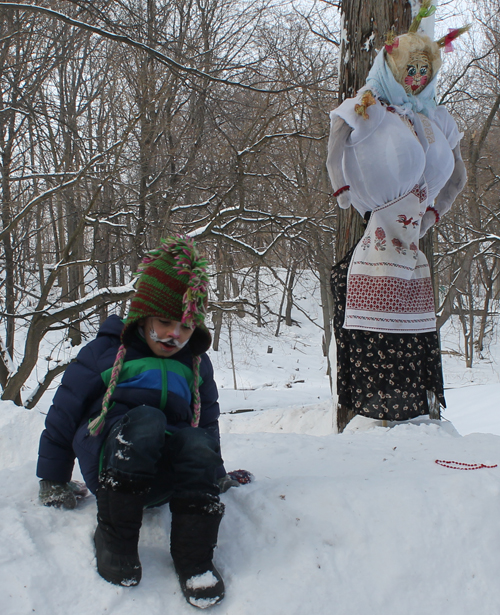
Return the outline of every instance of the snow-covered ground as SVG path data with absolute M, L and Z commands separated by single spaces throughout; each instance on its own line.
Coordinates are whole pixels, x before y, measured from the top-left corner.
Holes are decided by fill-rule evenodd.
M 220 389 L 222 445 L 227 469 L 250 469 L 256 481 L 223 494 L 227 514 L 222 522 L 216 562 L 226 580 L 226 599 L 210 611 L 216 615 L 436 615 L 500 614 L 500 467 L 462 472 L 435 464 L 436 459 L 490 465 L 500 463 L 500 423 L 498 407 L 500 396 L 500 345 L 493 339 L 489 350 L 473 369 L 466 370 L 460 357 L 458 333 L 450 327 L 443 338 L 448 407 L 439 423 L 423 419 L 383 427 L 379 422 L 357 417 L 340 436 L 335 433 L 328 377 L 321 351 L 321 331 L 298 310 L 293 313 L 301 327 L 283 328 L 281 337 L 274 337 L 272 328 L 256 329 L 246 321 L 232 323 L 234 373 L 228 338 L 212 356 Z M 32 412 L 5 402 L 0 404 L 0 613 L 4 615 L 136 615 L 192 614 L 194 610 L 181 596 L 168 549 L 169 507 L 146 511 L 140 540 L 143 580 L 137 588 L 121 588 L 106 583 L 97 575 L 92 542 L 96 510 L 93 496 L 86 498 L 74 512 L 41 507 L 37 500 L 38 483 L 35 474 L 37 446 L 52 393 L 48 393 Z M 321 319 L 316 294 L 297 287 L 300 304 L 313 320 Z

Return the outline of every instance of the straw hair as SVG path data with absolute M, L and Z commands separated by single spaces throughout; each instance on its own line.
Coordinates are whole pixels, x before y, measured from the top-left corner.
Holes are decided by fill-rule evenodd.
M 398 45 L 393 47 L 391 53 L 385 52 L 385 59 L 397 82 L 402 84 L 405 77 L 411 54 L 418 52 L 425 54 L 428 58 L 432 69 L 432 76 L 436 75 L 442 64 L 440 47 L 427 36 L 423 34 L 408 33 L 398 37 Z
M 444 36 L 437 41 L 436 40 L 437 45 L 441 48 L 445 47 L 450 46 L 453 40 L 454 40 L 471 29 L 471 23 L 464 26 L 456 29 L 451 29 L 448 34 Z
M 423 0 L 421 7 L 417 14 L 414 18 L 408 32 L 412 33 L 416 33 L 420 26 L 422 19 L 429 17 L 434 14 L 436 10 L 436 6 L 432 5 L 431 0 Z

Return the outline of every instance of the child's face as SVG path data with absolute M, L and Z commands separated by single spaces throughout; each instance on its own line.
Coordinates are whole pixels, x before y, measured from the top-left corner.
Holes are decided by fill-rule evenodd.
M 169 320 L 157 317 L 147 317 L 139 323 L 142 324 L 147 344 L 156 356 L 163 357 L 171 357 L 185 346 L 193 334 L 193 329 L 183 325 L 179 321 Z

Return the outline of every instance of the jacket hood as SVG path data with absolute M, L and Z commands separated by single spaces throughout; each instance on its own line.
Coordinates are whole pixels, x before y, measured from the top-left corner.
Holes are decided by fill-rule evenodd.
M 108 335 L 117 336 L 119 339 L 123 328 L 123 322 L 118 315 L 111 315 L 103 322 L 98 331 L 97 336 L 104 335 Z

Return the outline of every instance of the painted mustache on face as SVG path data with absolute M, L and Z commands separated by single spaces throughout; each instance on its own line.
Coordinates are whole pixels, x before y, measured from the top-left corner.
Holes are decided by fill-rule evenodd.
M 171 337 L 164 338 L 160 338 L 152 326 L 149 333 L 150 339 L 154 342 L 159 342 L 167 345 L 176 347 L 177 349 L 181 349 L 188 343 L 189 339 L 182 343 L 176 339 Z

